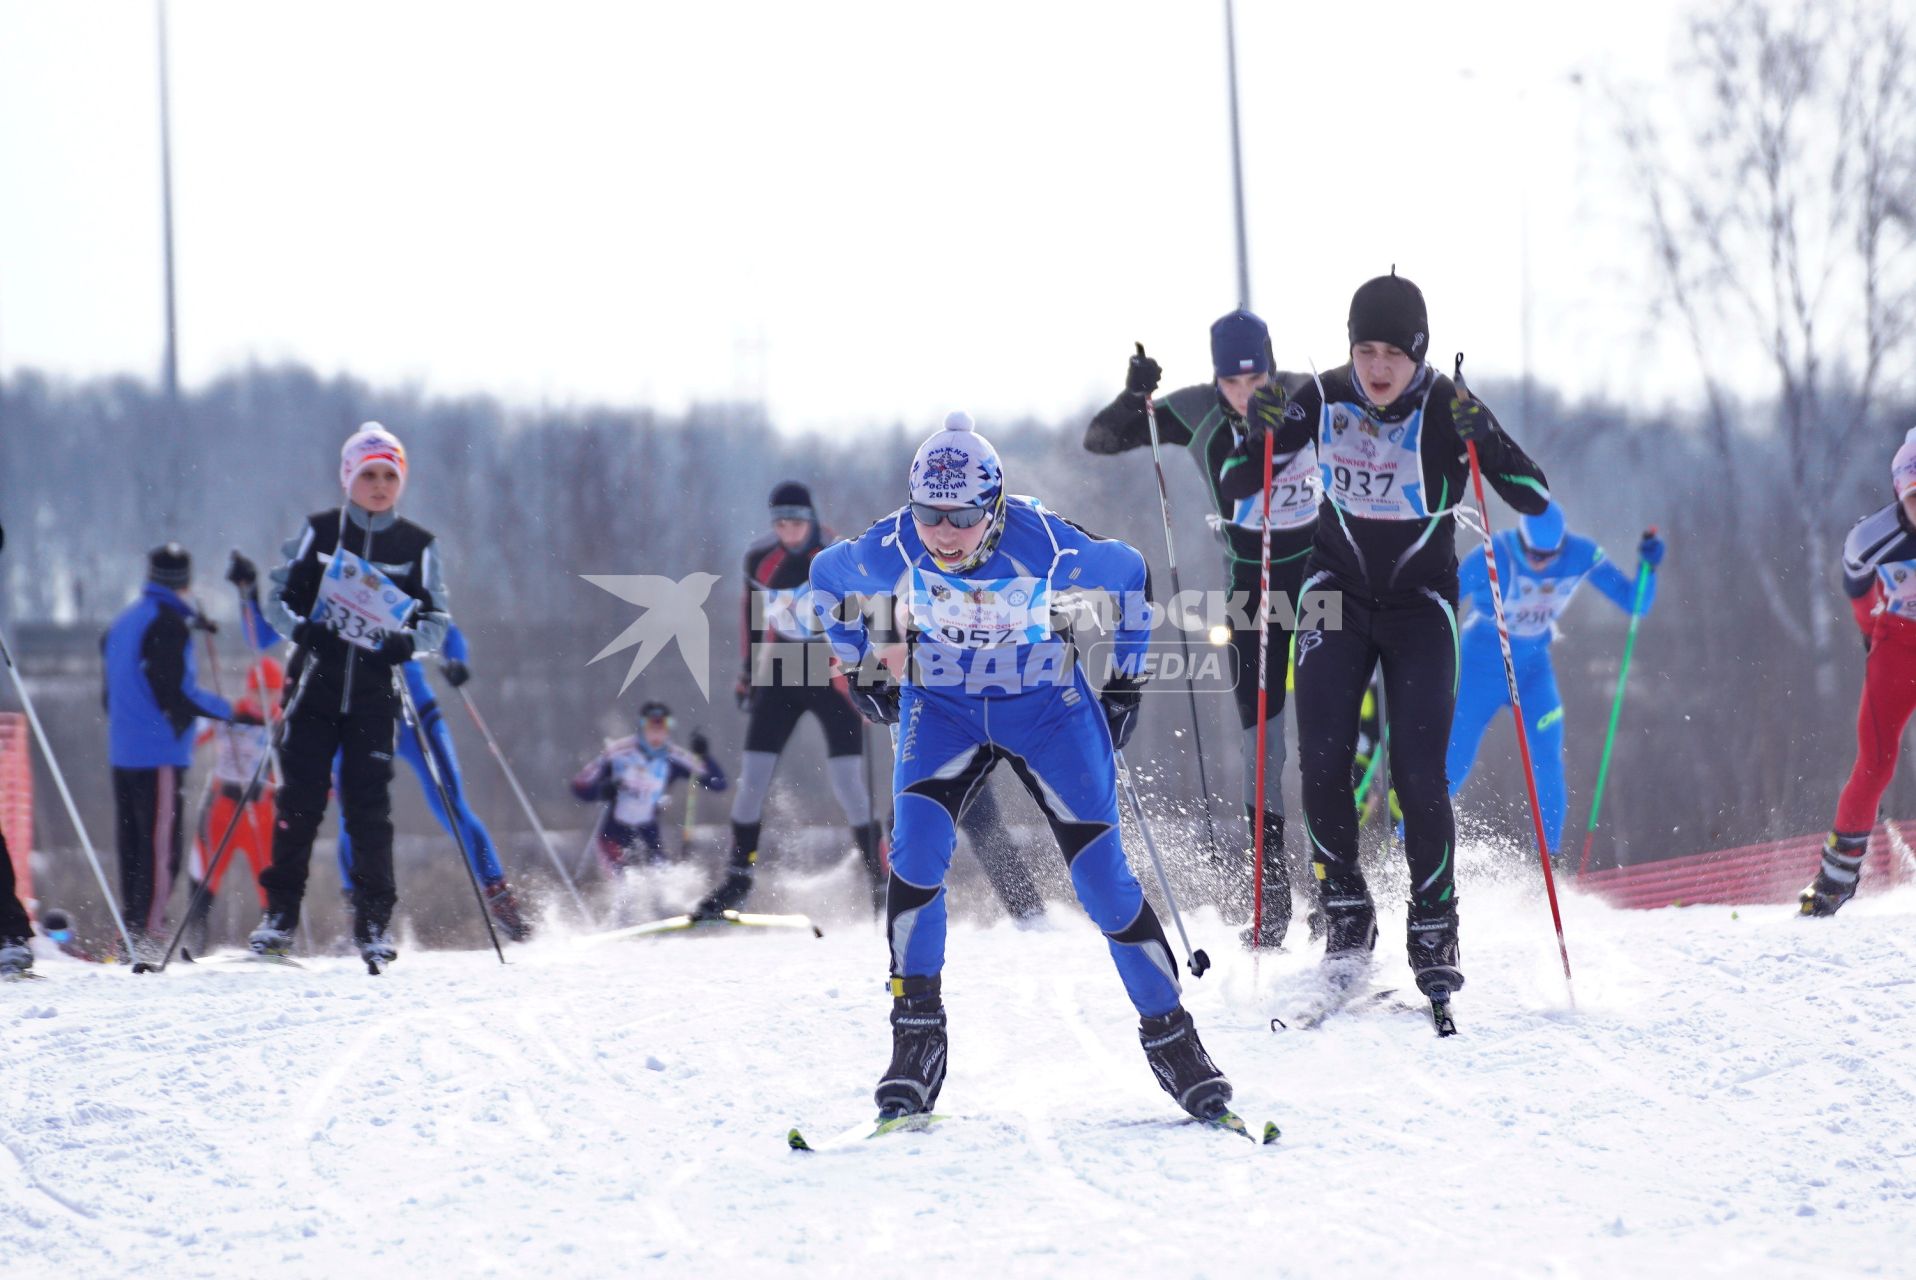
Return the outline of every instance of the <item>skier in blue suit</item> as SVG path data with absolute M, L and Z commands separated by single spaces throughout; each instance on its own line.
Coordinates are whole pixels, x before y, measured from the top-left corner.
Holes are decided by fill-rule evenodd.
M 1226 1116 L 1232 1089 L 1205 1052 L 1180 998 L 1176 961 L 1158 919 L 1139 888 L 1120 844 L 1115 753 L 1129 738 L 1138 714 L 1150 619 L 1146 561 L 1127 544 L 1094 536 L 1027 497 L 1006 496 L 997 452 L 960 412 L 918 449 L 910 471 L 910 501 L 859 536 L 818 553 L 809 575 L 815 603 L 839 662 L 862 667 L 850 689 L 867 718 L 896 725 L 894 832 L 887 900 L 894 1052 L 875 1094 L 882 1118 L 931 1111 L 946 1074 L 946 1016 L 940 993 L 947 921 L 944 883 L 955 849 L 957 816 L 999 761 L 1008 763 L 1044 813 L 1066 861 L 1077 896 L 1104 935 L 1126 990 L 1139 1014 L 1144 1052 L 1161 1085 L 1192 1115 L 1211 1122 Z M 909 624 L 903 682 L 869 680 L 879 669 L 861 614 L 837 606 L 854 598 L 895 600 Z M 1081 618 L 1102 600 L 1116 640 L 1096 647 L 1109 672 L 1099 695 L 1080 668 L 1074 636 L 1053 620 Z
M 1562 508 L 1554 502 L 1541 513 L 1523 518 L 1519 529 L 1496 534 L 1497 565 L 1519 693 L 1524 711 L 1546 839 L 1553 860 L 1558 856 L 1567 805 L 1563 755 L 1563 709 L 1550 656 L 1558 622 L 1580 585 L 1587 580 L 1628 615 L 1636 606 L 1636 578 L 1611 561 L 1593 540 L 1567 532 Z M 1480 546 L 1459 567 L 1459 595 L 1470 602 L 1472 611 L 1461 636 L 1460 688 L 1448 751 L 1447 773 L 1453 798 L 1463 789 L 1488 724 L 1511 702 L 1497 636 L 1485 552 Z M 1647 615 L 1657 593 L 1655 568 L 1663 558 L 1664 544 L 1653 532 L 1645 534 L 1638 547 L 1640 562 L 1650 570 L 1640 609 Z

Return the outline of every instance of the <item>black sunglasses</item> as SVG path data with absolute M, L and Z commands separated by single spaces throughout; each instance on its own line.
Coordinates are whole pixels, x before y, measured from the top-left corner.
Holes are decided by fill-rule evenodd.
M 965 529 L 977 525 L 989 514 L 987 507 L 962 507 L 948 510 L 915 501 L 910 504 L 914 521 L 918 524 L 927 527 L 934 527 L 943 522 L 949 522 L 954 528 Z

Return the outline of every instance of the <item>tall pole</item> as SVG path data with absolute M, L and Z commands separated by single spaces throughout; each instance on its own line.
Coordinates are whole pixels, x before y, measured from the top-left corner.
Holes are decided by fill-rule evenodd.
M 166 0 L 156 0 L 158 31 L 159 79 L 159 118 L 160 124 L 164 279 L 165 336 L 163 379 L 169 408 L 178 402 L 178 371 L 176 325 L 174 247 L 170 145 L 170 105 Z
M 1237 290 L 1239 308 L 1249 311 L 1251 303 L 1248 276 L 1247 238 L 1242 173 L 1233 0 L 1225 0 L 1225 28 L 1227 51 L 1227 69 L 1236 241 Z
M 164 312 L 163 403 L 167 490 L 160 498 L 160 517 L 168 537 L 176 533 L 185 481 L 184 469 L 185 447 L 181 438 L 175 288 L 174 238 L 170 142 L 170 94 L 167 26 L 167 0 L 156 0 L 159 77 L 159 104 L 164 284 Z

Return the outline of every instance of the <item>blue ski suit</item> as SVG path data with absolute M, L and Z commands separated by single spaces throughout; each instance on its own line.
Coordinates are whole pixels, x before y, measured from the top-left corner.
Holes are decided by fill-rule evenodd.
M 1550 657 L 1558 622 L 1578 588 L 1586 579 L 1627 614 L 1634 608 L 1636 584 L 1593 540 L 1568 533 L 1550 563 L 1538 568 L 1529 561 L 1515 529 L 1495 535 L 1497 565 L 1520 699 L 1523 707 L 1547 845 L 1553 857 L 1560 847 L 1567 802 L 1563 753 L 1563 709 Z M 1459 570 L 1459 595 L 1470 602 L 1471 613 L 1461 636 L 1460 687 L 1447 756 L 1447 774 L 1453 798 L 1464 788 L 1486 729 L 1510 700 L 1497 634 L 1485 553 L 1481 546 L 1464 559 Z M 1657 574 L 1651 573 L 1642 608 L 1647 615 L 1655 595 Z
M 1085 631 L 1053 624 L 1101 599 L 1114 636 L 1084 651 L 1090 661 L 1135 675 L 1148 647 L 1150 618 L 1146 563 L 1135 548 L 1088 533 L 1027 497 L 1007 496 L 995 545 L 979 564 L 962 572 L 943 572 L 924 546 L 906 507 L 880 519 L 858 538 L 822 550 L 812 563 L 810 583 L 836 657 L 846 665 L 865 661 L 871 644 L 860 614 L 848 622 L 822 612 L 851 597 L 891 597 L 909 622 L 911 671 L 901 691 L 893 783 L 895 820 L 886 912 L 893 978 L 937 976 L 944 966 L 947 916 L 944 882 L 954 855 L 957 817 L 1000 759 L 1008 763 L 1044 814 L 1065 859 L 1076 895 L 1104 935 L 1127 993 L 1141 1016 L 1163 1016 L 1179 1005 L 1177 970 L 1165 933 L 1127 863 L 1120 839 L 1115 756 L 1108 722 L 1077 659 Z

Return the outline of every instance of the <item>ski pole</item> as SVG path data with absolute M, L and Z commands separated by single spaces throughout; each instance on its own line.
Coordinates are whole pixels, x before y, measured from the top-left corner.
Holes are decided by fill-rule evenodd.
M 0 633 L 0 658 L 5 664 L 22 704 L 35 738 L 38 742 L 95 877 L 100 886 L 130 961 L 134 956 L 133 943 L 125 925 L 120 907 L 109 885 L 99 860 L 32 700 L 3 633 Z
M 227 853 L 233 837 L 249 808 L 259 794 L 264 774 L 306 690 L 317 661 L 309 656 L 285 713 L 271 731 L 268 750 L 262 753 L 211 857 L 208 861 L 201 879 L 194 889 L 181 922 L 175 929 L 161 958 L 157 963 L 135 962 L 132 967 L 135 973 L 159 973 L 167 968 L 187 929 L 204 903 L 210 900 L 216 872 Z
M 1215 863 L 1220 857 L 1210 800 L 1211 795 L 1202 740 L 1201 719 L 1194 681 L 1194 672 L 1186 629 L 1173 623 L 1177 631 L 1193 725 L 1194 744 L 1197 760 L 1202 812 L 1209 855 Z M 1145 402 L 1147 423 L 1152 447 L 1152 458 L 1157 484 L 1174 603 L 1182 593 L 1173 536 L 1166 477 L 1162 467 L 1160 438 L 1153 397 L 1147 395 Z M 1144 345 L 1140 341 L 1136 345 L 1138 356 L 1144 356 Z
M 681 857 L 687 856 L 692 850 L 692 845 L 700 786 L 696 774 L 687 784 L 684 816 L 681 825 Z
M 461 685 L 456 690 L 495 760 L 500 766 L 540 841 L 542 848 L 560 876 L 582 916 L 591 919 L 591 913 L 580 895 L 573 877 L 568 873 L 549 836 L 504 754 L 466 689 Z
M 1263 514 L 1261 524 L 1258 684 L 1256 743 L 1255 814 L 1253 818 L 1253 895 L 1252 944 L 1254 952 L 1261 947 L 1264 891 L 1265 820 L 1267 789 L 1268 674 L 1270 603 L 1270 498 L 1274 469 L 1274 437 L 1267 428 L 1264 434 Z
M 598 816 L 584 846 L 575 862 L 573 870 L 575 877 L 583 876 L 587 868 L 591 863 L 592 856 L 598 844 L 611 810 L 611 803 L 605 803 L 600 806 Z M 601 864 L 605 861 L 602 857 Z
M 1647 563 L 1640 563 L 1632 611 L 1616 690 L 1613 700 L 1584 842 L 1577 874 L 1578 880 L 1588 870 L 1601 803 L 1604 793 L 1627 680 L 1649 583 L 1650 567 Z M 1643 536 L 1653 536 L 1656 530 L 1653 525 Z
M 1500 586 L 1479 457 L 1475 440 L 1465 441 L 1473 486 L 1480 514 L 1491 599 L 1522 764 L 1524 770 L 1536 841 L 1571 1006 L 1575 1007 L 1574 988 L 1571 984 L 1571 971 L 1529 747 Z M 1463 353 L 1456 354 L 1454 380 L 1459 397 L 1473 399 L 1462 377 Z
M 451 820 L 447 823 L 474 893 L 486 931 L 501 964 L 506 962 L 477 874 L 473 867 L 461 824 L 457 819 L 458 812 L 440 769 L 438 759 L 417 710 L 402 671 L 396 666 L 391 673 L 407 721 L 413 729 L 429 774 L 445 812 Z
M 1158 881 L 1187 957 L 1186 965 L 1194 977 L 1201 977 L 1210 966 L 1210 960 L 1203 950 L 1193 950 L 1185 930 L 1176 898 L 1167 876 L 1142 806 L 1127 762 L 1122 751 L 1115 751 L 1115 756 L 1126 795 L 1140 829 Z

